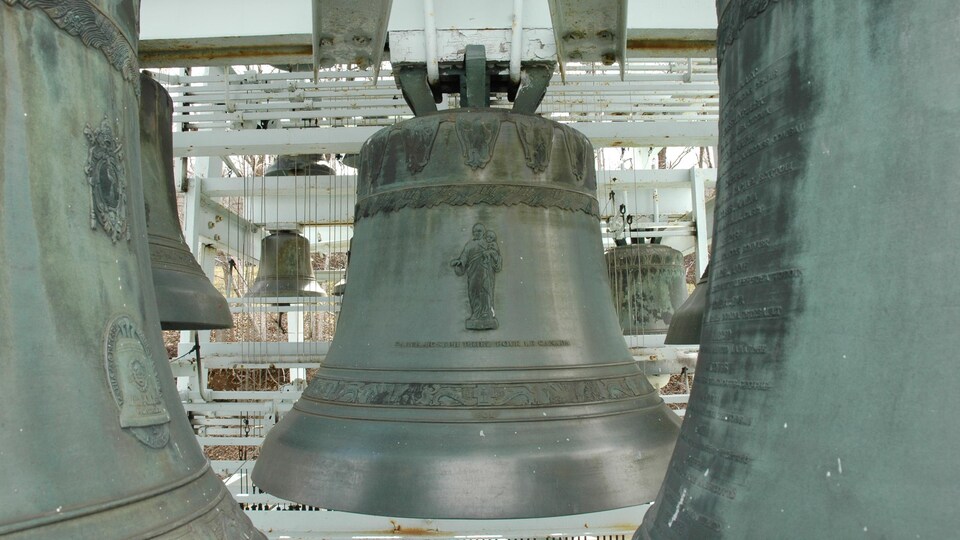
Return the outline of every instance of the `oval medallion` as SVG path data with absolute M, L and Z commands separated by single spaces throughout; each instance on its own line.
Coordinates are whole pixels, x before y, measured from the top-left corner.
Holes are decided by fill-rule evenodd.
M 153 361 L 148 353 L 143 335 L 130 317 L 123 315 L 115 318 L 108 327 L 105 340 L 105 365 L 110 388 L 119 409 L 119 421 L 122 428 L 127 430 L 144 444 L 153 448 L 162 448 L 169 440 L 168 424 L 170 417 L 161 394 L 160 381 Z

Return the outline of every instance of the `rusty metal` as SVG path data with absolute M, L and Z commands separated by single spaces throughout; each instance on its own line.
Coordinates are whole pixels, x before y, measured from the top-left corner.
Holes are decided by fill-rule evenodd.
M 604 276 L 593 151 L 588 139 L 571 128 L 534 116 L 493 109 L 460 109 L 411 119 L 381 131 L 366 142 L 361 154 L 355 232 L 351 246 L 349 285 L 329 354 L 299 401 L 268 434 L 252 476 L 259 487 L 280 497 L 326 508 L 377 515 L 435 518 L 512 518 L 574 514 L 635 505 L 649 501 L 659 486 L 679 421 L 652 388 L 624 344 Z
M 225 298 L 213 285 L 204 273 L 185 242 L 178 217 L 172 151 L 172 125 L 173 103 L 165 88 L 145 73 L 141 74 L 140 141 L 145 210 L 152 271 L 162 329 L 168 330 L 189 330 L 233 327 L 233 319 Z
M 163 345 L 150 265 L 140 168 L 139 115 L 140 80 L 136 60 L 138 2 L 130 1 L 7 1 L 0 4 L 0 70 L 4 95 L 0 108 L 0 386 L 0 392 L 7 400 L 0 415 L 0 537 L 17 539 L 50 538 L 266 538 L 253 527 L 204 458 L 181 404 Z
M 203 67 L 213 65 L 247 64 L 253 61 L 257 63 L 290 64 L 310 64 L 312 56 L 311 36 L 307 34 L 291 34 L 289 35 L 259 36 L 177 39 L 159 39 L 142 41 L 139 53 L 140 64 L 144 67 L 154 68 L 175 67 Z

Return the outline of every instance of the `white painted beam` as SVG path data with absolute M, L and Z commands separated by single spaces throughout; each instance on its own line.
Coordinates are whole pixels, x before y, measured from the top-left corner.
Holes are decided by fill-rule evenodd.
M 382 128 L 365 126 L 344 128 L 303 128 L 260 130 L 180 132 L 174 134 L 173 151 L 175 156 L 206 156 L 319 153 L 356 153 L 367 139 Z
M 270 2 L 259 0 L 141 0 L 140 56 L 143 67 L 183 67 L 243 63 L 310 63 L 312 59 L 311 38 L 311 0 L 277 0 Z M 627 29 L 627 56 L 713 56 L 717 24 L 714 0 L 631 0 L 628 4 Z M 491 29 L 510 29 L 513 3 L 509 0 L 487 0 L 483 2 L 436 2 L 436 24 L 438 30 Z M 394 0 L 388 30 L 392 32 L 423 30 L 422 2 L 418 0 Z M 525 28 L 550 28 L 550 17 L 546 2 L 524 2 L 523 20 Z
M 703 147 L 716 146 L 718 142 L 718 127 L 716 122 L 693 121 L 685 122 L 663 120 L 661 121 L 635 122 L 612 122 L 602 123 L 580 122 L 568 124 L 584 134 L 589 138 L 594 147 L 637 147 L 660 146 L 684 146 Z
M 173 147 L 174 156 L 209 156 L 318 153 L 357 153 L 364 142 L 382 128 L 374 126 L 335 128 L 305 128 L 258 130 L 174 132 Z M 611 122 L 605 123 L 575 122 L 567 124 L 587 135 L 595 147 L 697 146 L 716 146 L 718 142 L 718 128 L 716 122 L 702 121 L 683 122 L 663 120 L 643 122 Z

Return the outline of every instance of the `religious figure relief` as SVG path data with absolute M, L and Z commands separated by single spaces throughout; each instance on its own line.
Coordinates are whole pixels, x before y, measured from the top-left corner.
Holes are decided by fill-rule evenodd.
M 465 324 L 467 330 L 490 330 L 498 328 L 498 322 L 495 316 L 494 303 L 495 274 L 501 272 L 502 262 L 496 233 L 488 229 L 480 222 L 472 227 L 472 239 L 466 243 L 459 257 L 452 259 L 450 263 L 458 277 L 466 274 L 468 299 L 471 313 Z

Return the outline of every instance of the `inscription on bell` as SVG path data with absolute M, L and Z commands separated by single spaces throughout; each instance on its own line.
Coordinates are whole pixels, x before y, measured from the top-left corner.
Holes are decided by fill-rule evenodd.
M 457 276 L 466 276 L 470 315 L 465 324 L 467 330 L 490 330 L 498 328 L 499 324 L 495 316 L 494 305 L 495 274 L 501 272 L 502 260 L 496 233 L 481 223 L 476 223 L 472 229 L 472 239 L 466 243 L 459 257 L 452 259 L 450 263 Z

